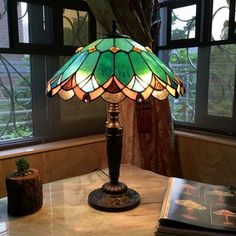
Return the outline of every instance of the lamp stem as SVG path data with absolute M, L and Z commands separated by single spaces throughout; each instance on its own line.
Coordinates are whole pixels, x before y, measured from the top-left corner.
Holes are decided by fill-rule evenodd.
M 102 187 L 91 192 L 88 197 L 88 201 L 89 205 L 96 209 L 104 211 L 113 212 L 117 212 L 132 209 L 139 205 L 140 201 L 140 197 L 138 193 L 134 190 L 128 188 L 126 184 L 118 181 L 119 177 L 121 160 L 122 152 L 122 128 L 119 123 L 119 108 L 117 103 L 108 103 L 108 119 L 106 123 L 106 142 L 108 166 L 109 170 L 110 182 L 104 183 Z
M 110 180 L 111 184 L 116 185 L 118 184 L 119 175 L 120 171 L 121 158 L 122 154 L 122 135 L 123 131 L 122 128 L 119 123 L 119 113 L 120 113 L 118 104 L 110 103 L 109 102 L 108 109 L 108 119 L 106 123 L 106 139 L 107 156 L 109 172 Z

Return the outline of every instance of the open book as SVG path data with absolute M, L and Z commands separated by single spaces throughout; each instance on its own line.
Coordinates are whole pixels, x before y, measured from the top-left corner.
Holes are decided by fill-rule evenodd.
M 156 235 L 160 236 L 171 235 L 171 236 L 184 235 L 198 236 L 201 235 L 236 235 L 236 188 L 216 185 L 212 185 L 178 178 L 170 178 L 163 202 L 159 223 L 157 227 Z

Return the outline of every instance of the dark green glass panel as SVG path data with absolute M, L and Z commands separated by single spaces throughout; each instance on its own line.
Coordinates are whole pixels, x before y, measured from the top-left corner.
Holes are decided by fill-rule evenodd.
M 115 46 L 120 49 L 126 52 L 127 52 L 131 51 L 133 47 L 126 38 L 116 38 L 115 41 Z
M 56 72 L 52 78 L 55 78 L 64 72 L 68 67 L 72 62 L 73 64 L 73 62 L 80 54 L 81 53 L 77 53 L 73 55 L 60 69 Z
M 102 52 L 109 50 L 110 48 L 114 46 L 114 39 L 110 38 L 106 39 L 103 39 L 101 43 L 98 44 L 100 45 L 97 45 L 96 49 L 97 47 L 97 51 L 98 50 Z
M 120 82 L 126 86 L 131 80 L 134 75 L 134 72 L 131 63 L 127 54 L 123 52 L 119 52 L 115 54 L 115 74 L 117 78 Z
M 138 53 L 134 51 L 133 51 L 129 53 L 132 64 L 135 72 L 142 80 L 147 82 L 149 84 L 151 80 L 152 73 L 142 56 Z
M 95 76 L 96 80 L 100 86 L 101 85 L 102 85 L 113 75 L 114 71 L 114 55 L 112 52 L 108 51 L 106 52 L 101 54 L 100 58 L 95 70 Z
M 90 48 L 94 47 L 102 41 L 102 39 L 99 39 L 97 40 L 83 48 L 82 52 L 88 50 Z
M 62 82 L 68 78 L 74 73 L 75 73 L 84 61 L 88 54 L 88 51 L 86 51 L 81 53 L 80 53 L 79 57 L 77 57 L 74 61 L 66 70 L 63 74 L 61 82 Z
M 76 73 L 76 79 L 77 83 L 79 83 L 81 82 L 89 76 L 93 71 L 96 65 L 100 53 L 97 51 L 94 52 L 88 55 L 84 62 L 82 64 L 80 68 Z
M 140 44 L 130 39 L 127 39 L 127 41 L 129 41 L 133 46 L 141 49 L 142 50 L 146 51 L 145 47 L 144 47 Z
M 162 67 L 158 66 L 160 65 L 156 63 L 156 62 L 148 53 L 143 51 L 141 54 L 148 65 L 154 74 L 155 74 L 161 79 L 167 83 L 166 73 L 163 71 Z
M 155 60 L 157 64 L 159 64 L 164 71 L 172 78 L 175 80 L 174 74 L 173 73 L 160 59 L 153 53 L 148 51 L 148 54 Z

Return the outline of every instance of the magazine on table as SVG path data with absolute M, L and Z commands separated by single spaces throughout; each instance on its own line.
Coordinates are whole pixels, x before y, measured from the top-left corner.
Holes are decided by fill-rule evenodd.
M 171 177 L 169 180 L 168 186 L 164 196 L 162 208 L 158 226 L 157 227 L 156 235 L 160 236 L 169 235 L 173 236 L 178 235 L 236 235 L 236 188 L 217 185 L 212 185 L 184 179 Z

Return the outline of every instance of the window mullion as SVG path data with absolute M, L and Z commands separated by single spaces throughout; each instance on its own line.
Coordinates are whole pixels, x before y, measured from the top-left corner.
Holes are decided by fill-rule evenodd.
M 53 16 L 53 20 L 54 38 L 54 42 L 56 46 L 57 49 L 64 47 L 63 36 L 63 10 L 61 6 L 59 6 L 54 8 Z
M 172 25 L 171 13 L 172 9 L 169 5 L 167 8 L 167 24 L 166 28 L 167 26 L 166 35 L 166 41 L 167 45 L 170 45 L 171 37 L 171 23 Z
M 97 37 L 96 36 L 96 20 L 92 13 L 91 12 L 90 10 L 88 13 L 89 15 L 89 19 L 88 17 L 89 23 L 88 21 L 89 25 L 89 42 L 91 42 L 95 41 Z
M 229 39 L 234 40 L 232 39 L 236 39 L 236 38 L 235 29 L 236 31 L 235 22 L 235 16 L 236 4 L 235 0 L 230 0 L 230 9 L 229 24 Z
M 48 129 L 47 115 L 46 104 L 46 97 L 43 91 L 45 91 L 45 86 L 46 82 L 42 77 L 42 71 L 45 71 L 45 56 L 41 55 L 31 55 L 30 59 L 31 69 L 31 77 L 33 78 L 31 83 L 32 95 L 32 107 L 33 129 L 33 136 L 35 137 L 39 137 L 45 135 Z
M 19 37 L 18 32 L 18 25 L 17 8 L 17 1 L 12 0 L 8 0 L 7 3 L 8 14 L 8 18 L 9 36 L 9 48 L 15 48 L 18 42 Z
M 200 34 L 200 42 L 202 43 L 209 44 L 211 41 L 211 35 L 212 17 L 212 12 L 213 0 L 202 0 L 201 11 L 201 17 Z
M 210 47 L 200 47 L 198 50 L 198 64 L 197 74 L 196 95 L 196 103 L 195 116 L 195 120 L 197 125 L 201 125 L 205 123 L 207 119 L 207 114 L 208 94 L 209 78 L 210 58 Z

